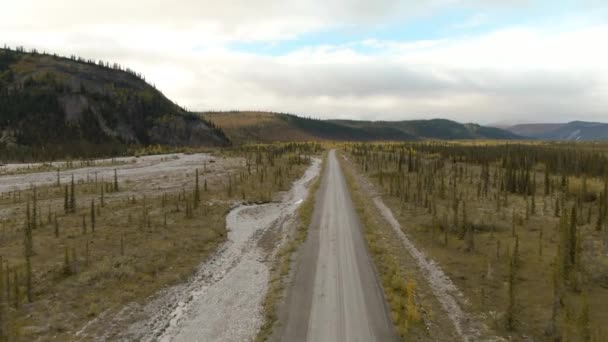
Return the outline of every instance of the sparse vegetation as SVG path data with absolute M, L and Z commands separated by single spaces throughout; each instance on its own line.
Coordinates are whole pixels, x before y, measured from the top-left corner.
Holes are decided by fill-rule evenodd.
M 601 341 L 607 334 L 602 323 L 607 320 L 608 253 L 605 199 L 608 193 L 608 146 L 604 144 L 541 143 L 519 144 L 476 142 L 454 143 L 434 142 L 399 144 L 351 144 L 346 147 L 349 159 L 373 181 L 405 230 L 428 255 L 438 262 L 465 294 L 470 304 L 467 308 L 474 316 L 483 317 L 496 334 L 517 339 L 527 336 L 540 340 L 561 338 L 570 341 Z M 553 284 L 554 291 L 548 291 L 548 284 Z M 584 298 L 595 298 L 592 303 Z
M 95 177 L 73 178 L 66 184 L 54 183 L 0 194 L 0 206 L 6 213 L 2 219 L 0 253 L 3 261 L 0 281 L 6 290 L 0 294 L 0 303 L 11 303 L 11 306 L 0 305 L 0 325 L 5 337 L 17 335 L 28 340 L 52 336 L 58 340 L 70 339 L 78 328 L 101 314 L 117 310 L 129 301 L 141 301 L 165 285 L 181 281 L 226 238 L 225 216 L 234 201 L 254 202 L 267 201 L 278 191 L 287 189 L 293 179 L 300 176 L 308 162 L 308 155 L 317 152 L 320 147 L 314 144 L 284 144 L 247 146 L 222 152 L 223 156 L 194 166 L 185 174 L 173 174 L 163 192 L 143 190 L 129 180 L 121 180 L 121 172 L 117 169 L 110 183 Z M 197 191 L 199 177 L 204 179 L 205 191 Z M 100 194 L 104 194 L 102 208 Z

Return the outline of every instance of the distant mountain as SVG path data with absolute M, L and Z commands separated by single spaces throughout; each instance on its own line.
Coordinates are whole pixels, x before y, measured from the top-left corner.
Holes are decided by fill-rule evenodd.
M 237 143 L 254 142 L 321 140 L 358 141 L 406 141 L 426 139 L 444 139 L 448 140 L 463 139 L 519 139 L 518 135 L 497 128 L 480 126 L 475 124 L 461 124 L 453 121 L 441 119 L 402 121 L 367 121 L 345 120 L 322 120 L 305 118 L 289 114 L 262 112 L 210 112 L 202 114 L 206 119 L 214 123 L 225 131 L 231 140 Z
M 74 150 L 103 146 L 149 145 L 156 144 L 180 146 L 226 146 L 230 142 L 221 131 L 196 115 L 188 112 L 173 103 L 136 73 L 122 67 L 99 61 L 88 61 L 74 57 L 66 58 L 46 54 L 0 49 L 0 149 L 13 146 L 38 147 L 47 150 L 55 149 Z
M 588 141 L 593 140 L 608 140 L 608 123 L 574 121 L 569 123 L 559 124 L 525 124 L 517 125 L 507 128 L 508 131 L 525 137 L 537 139 L 552 140 Z

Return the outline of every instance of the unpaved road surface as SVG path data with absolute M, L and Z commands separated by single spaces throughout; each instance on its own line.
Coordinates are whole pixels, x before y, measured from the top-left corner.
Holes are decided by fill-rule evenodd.
M 396 337 L 385 300 L 362 234 L 362 228 L 356 213 L 342 172 L 333 149 L 328 156 L 327 165 L 322 184 L 316 199 L 315 211 L 308 238 L 303 247 L 294 274 L 294 281 L 288 295 L 282 324 L 275 338 L 282 341 L 395 341 Z
M 311 165 L 300 179 L 296 181 L 289 192 L 284 193 L 280 201 L 261 205 L 239 205 L 227 215 L 228 240 L 212 258 L 202 263 L 192 278 L 187 282 L 167 289 L 137 311 L 143 317 L 118 336 L 104 336 L 99 340 L 116 341 L 183 341 L 187 342 L 202 341 L 249 341 L 254 339 L 263 321 L 262 303 L 268 287 L 271 256 L 261 243 L 263 238 L 269 231 L 276 230 L 280 236 L 294 226 L 294 219 L 296 210 L 306 197 L 310 183 L 318 175 L 321 163 L 318 158 L 314 158 Z

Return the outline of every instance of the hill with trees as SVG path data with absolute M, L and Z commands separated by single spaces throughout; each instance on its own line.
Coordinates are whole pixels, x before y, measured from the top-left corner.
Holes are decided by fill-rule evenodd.
M 244 112 L 232 111 L 230 112 L 212 112 L 202 113 L 203 117 L 222 128 L 235 143 L 256 142 L 320 140 L 359 141 L 409 141 L 431 139 L 460 140 L 471 139 L 499 139 L 503 140 L 520 139 L 518 135 L 498 128 L 486 127 L 475 124 L 463 124 L 453 121 L 443 119 L 396 121 L 322 120 L 302 117 L 290 114 L 263 112 Z
M 25 52 L 23 48 L 12 49 L 0 49 L 0 153 L 3 159 L 19 159 L 28 158 L 37 159 L 41 156 L 89 156 L 117 154 L 128 146 L 166 145 L 171 146 L 224 146 L 230 143 L 222 131 L 197 115 L 188 112 L 168 99 L 157 89 L 146 82 L 142 75 L 122 66 L 102 61 L 87 60 L 74 56 L 67 58 L 33 51 Z

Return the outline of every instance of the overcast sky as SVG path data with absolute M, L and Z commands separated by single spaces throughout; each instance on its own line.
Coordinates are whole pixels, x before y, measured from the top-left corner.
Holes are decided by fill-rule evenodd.
M 485 123 L 562 122 L 573 120 L 608 121 L 608 0 L 414 0 L 406 1 L 384 0 L 103 0 L 5 0 L 0 13 L 0 43 L 117 62 L 142 73 L 171 99 L 191 110 L 271 110 L 324 118 L 339 118 L 396 120 L 442 117 L 460 121 Z

